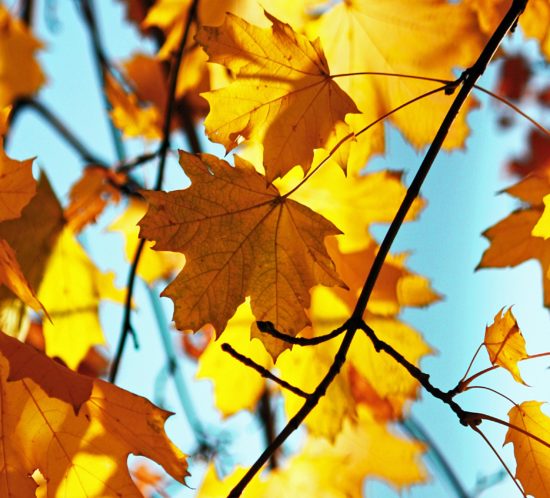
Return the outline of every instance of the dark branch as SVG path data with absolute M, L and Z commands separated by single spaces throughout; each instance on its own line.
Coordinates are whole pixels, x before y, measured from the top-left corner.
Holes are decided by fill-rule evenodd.
M 307 399 L 310 395 L 299 388 L 281 379 L 270 372 L 269 370 L 258 364 L 251 359 L 238 352 L 228 343 L 223 343 L 221 347 L 223 351 L 229 354 L 244 365 L 258 372 L 261 376 L 274 382 L 296 395 Z
M 311 338 L 295 337 L 276 330 L 272 322 L 266 321 L 257 321 L 256 323 L 260 331 L 271 336 L 290 344 L 306 346 L 316 345 L 330 340 L 342 334 L 346 329 L 346 324 L 338 328 L 327 334 Z

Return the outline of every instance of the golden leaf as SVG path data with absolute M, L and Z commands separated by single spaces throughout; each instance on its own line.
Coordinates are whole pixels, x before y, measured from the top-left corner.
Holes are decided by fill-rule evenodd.
M 70 229 L 65 228 L 58 238 L 48 262 L 44 276 L 38 291 L 38 296 L 48 310 L 52 321 L 44 321 L 43 330 L 46 341 L 46 353 L 51 357 L 59 357 L 72 369 L 76 369 L 91 347 L 105 342 L 99 319 L 99 304 L 102 299 L 109 299 L 120 303 L 124 302 L 125 294 L 123 290 L 116 289 L 114 285 L 114 273 L 104 274 L 97 269 L 78 242 Z
M 327 63 L 318 42 L 311 42 L 290 27 L 266 13 L 267 18 L 273 23 L 272 28 L 262 29 L 228 13 L 221 27 L 203 27 L 198 33 L 196 38 L 209 54 L 209 61 L 223 64 L 237 76 L 237 80 L 227 87 L 203 95 L 209 102 L 211 110 L 205 121 L 206 132 L 211 140 L 223 144 L 227 151 L 233 150 L 243 139 L 263 143 L 266 174 L 269 181 L 283 175 L 298 164 L 307 172 L 313 159 L 313 149 L 326 147 L 337 123 L 343 123 L 346 114 L 357 112 L 355 104 L 332 79 Z
M 539 498 L 550 498 L 550 479 L 548 478 L 550 470 L 550 424 L 550 418 L 541 411 L 542 402 L 532 401 L 527 401 L 513 407 L 508 414 L 510 423 L 547 442 L 546 446 L 523 433 L 510 427 L 506 433 L 505 444 L 513 442 L 515 459 L 517 463 L 516 477 L 521 483 L 526 494 Z
M 484 343 L 489 355 L 492 364 L 501 366 L 510 372 L 517 382 L 524 383 L 516 363 L 528 357 L 525 346 L 525 341 L 515 318 L 510 307 L 503 316 L 503 308 L 495 316 L 493 324 L 486 327 Z

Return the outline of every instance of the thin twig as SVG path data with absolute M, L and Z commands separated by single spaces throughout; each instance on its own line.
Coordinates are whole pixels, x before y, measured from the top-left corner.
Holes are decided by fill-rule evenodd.
M 486 390 L 500 396 L 505 399 L 513 405 L 517 407 L 518 406 L 516 402 L 514 401 L 509 397 L 500 392 L 495 389 L 485 386 L 468 386 L 465 390 L 477 389 L 482 390 Z
M 524 498 L 528 498 L 525 493 L 519 485 L 519 484 L 502 458 L 486 436 L 478 427 L 472 427 L 472 429 L 480 435 L 496 456 L 512 480 L 521 493 Z
M 286 334 L 279 331 L 275 328 L 272 322 L 266 321 L 257 321 L 256 324 L 261 332 L 276 338 L 290 344 L 306 346 L 316 345 L 330 340 L 342 334 L 346 329 L 345 324 L 341 326 L 329 333 L 311 338 L 297 337 Z
M 127 173 L 131 171 L 135 168 L 144 164 L 154 159 L 159 155 L 159 151 L 155 151 L 142 154 L 129 160 L 124 161 L 115 165 L 114 168 L 117 173 Z
M 71 130 L 44 104 L 31 98 L 21 98 L 15 104 L 10 116 L 11 123 L 15 120 L 23 109 L 28 108 L 33 110 L 52 127 L 67 144 L 74 149 L 85 162 L 106 166 L 108 163 L 104 160 L 99 158 L 84 145 L 81 140 L 77 138 Z
M 507 99 L 481 86 L 475 85 L 474 88 L 488 95 L 506 105 L 526 119 L 534 126 L 547 136 L 550 136 L 550 131 L 527 114 L 523 111 L 517 106 Z
M 364 331 L 371 341 L 374 347 L 377 352 L 383 351 L 394 359 L 395 361 L 406 369 L 412 377 L 416 379 L 431 395 L 447 404 L 457 416 L 462 425 L 467 426 L 472 424 L 472 413 L 464 411 L 453 399 L 453 396 L 448 393 L 441 390 L 432 384 L 429 379 L 429 375 L 425 373 L 413 364 L 408 361 L 405 357 L 391 346 L 377 337 L 373 329 L 364 323 L 359 328 Z
M 347 323 L 348 327 L 330 368 L 317 387 L 294 416 L 289 421 L 270 446 L 266 448 L 237 484 L 229 493 L 229 497 L 239 497 L 251 480 L 260 470 L 270 457 L 297 428 L 317 404 L 340 371 L 357 330 L 362 324 L 362 318 L 371 294 L 385 259 L 410 207 L 418 195 L 421 187 L 439 152 L 450 128 L 477 80 L 483 72 L 506 34 L 516 23 L 519 16 L 523 11 L 527 0 L 515 0 L 489 40 L 475 63 L 459 80 L 461 86 L 438 130 L 421 164 L 381 245 L 351 317 Z
M 93 7 L 89 0 L 80 0 L 80 5 L 84 21 L 88 29 L 92 44 L 92 51 L 101 88 L 101 94 L 104 102 L 104 106 L 107 111 L 111 111 L 112 107 L 105 91 L 107 73 L 111 73 L 109 60 L 104 50 L 94 12 Z M 110 132 L 117 156 L 118 161 L 122 162 L 125 158 L 125 153 L 120 131 L 115 126 L 109 112 L 107 112 L 107 118 Z
M 360 76 L 379 76 L 394 77 L 406 79 L 410 79 L 442 83 L 446 84 L 453 83 L 453 80 L 438 78 L 429 77 L 414 75 L 399 73 L 382 72 L 368 71 L 358 72 L 342 73 L 331 75 L 330 74 L 330 78 L 334 79 L 335 78 L 347 77 Z
M 159 149 L 159 165 L 154 190 L 160 190 L 162 186 L 168 149 L 170 144 L 170 124 L 174 107 L 176 86 L 184 48 L 187 42 L 191 25 L 195 18 L 199 0 L 194 0 L 189 9 L 189 13 L 185 27 L 172 68 L 163 129 L 163 138 L 162 143 Z M 131 312 L 131 303 L 137 270 L 145 242 L 145 239 L 140 239 L 135 255 L 132 262 L 128 278 L 127 291 L 121 334 L 113 362 L 109 380 L 114 383 L 128 336 Z
M 282 197 L 288 197 L 296 191 L 318 171 L 334 154 L 344 143 L 351 139 L 359 136 L 364 133 L 377 124 L 383 121 L 400 110 L 416 102 L 434 94 L 447 90 L 449 88 L 449 84 L 445 85 L 424 93 L 409 100 L 395 108 L 389 111 L 364 127 L 356 133 L 351 132 L 334 145 L 325 158 L 308 173 L 299 183 Z M 456 81 L 451 84 L 455 85 Z
M 267 369 L 246 356 L 238 352 L 228 343 L 223 343 L 221 347 L 223 351 L 229 354 L 244 365 L 256 371 L 264 378 L 271 380 L 287 390 L 298 396 L 302 397 L 306 399 L 310 396 L 310 394 L 274 375 Z

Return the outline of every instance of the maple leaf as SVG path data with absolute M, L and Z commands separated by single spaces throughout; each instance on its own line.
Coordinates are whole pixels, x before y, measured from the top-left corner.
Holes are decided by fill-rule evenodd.
M 542 402 L 534 401 L 527 401 L 513 407 L 508 413 L 511 424 L 525 430 L 528 434 L 523 433 L 510 427 L 507 432 L 505 439 L 505 444 L 512 443 L 514 447 L 514 454 L 517 464 L 516 477 L 521 483 L 526 494 L 532 495 L 538 498 L 550 498 L 550 482 L 547 477 L 550 469 L 550 448 L 537 441 L 527 435 L 531 434 L 549 443 L 550 445 L 550 418 L 541 411 Z
M 42 43 L 35 39 L 24 24 L 20 21 L 11 17 L 9 12 L 5 6 L 0 5 L 0 62 L 2 69 L 0 80 L 0 108 L 13 103 L 17 98 L 31 95 L 37 91 L 45 81 L 44 75 L 35 59 L 35 52 L 42 47 Z
M 148 140 L 157 140 L 161 138 L 161 132 L 160 128 L 157 124 L 159 121 L 159 113 L 155 106 L 141 106 L 135 94 L 126 92 L 117 81 L 115 78 L 108 74 L 105 83 L 105 92 L 112 107 L 110 114 L 113 120 L 114 125 L 122 131 L 124 137 L 129 138 L 138 137 L 142 137 Z
M 528 357 L 525 346 L 525 341 L 515 318 L 509 308 L 503 316 L 503 308 L 495 316 L 494 323 L 486 327 L 484 344 L 488 352 L 492 364 L 501 366 L 510 372 L 516 381 L 524 384 L 516 363 Z
M 59 357 L 72 369 L 76 369 L 92 346 L 104 344 L 105 340 L 99 320 L 99 304 L 101 299 L 109 299 L 123 304 L 125 297 L 125 292 L 114 287 L 114 273 L 106 274 L 99 271 L 77 241 L 72 231 L 66 227 L 59 236 L 50 256 L 38 293 L 39 298 L 43 302 L 53 321 L 44 321 L 43 326 L 46 343 L 46 353 L 51 357 Z
M 266 185 L 265 178 L 256 172 L 251 164 L 237 157 L 233 168 L 226 162 L 208 154 L 197 156 L 180 152 L 180 163 L 193 184 L 187 190 L 168 192 L 143 192 L 150 205 L 148 212 L 140 222 L 140 237 L 156 241 L 155 249 L 182 252 L 186 257 L 186 265 L 176 279 L 162 292 L 175 303 L 174 319 L 179 330 L 197 330 L 209 322 L 213 325 L 218 335 L 222 333 L 228 321 L 246 296 L 250 296 L 252 310 L 257 320 L 270 321 L 279 329 L 295 335 L 309 323 L 304 310 L 310 303 L 309 289 L 316 284 L 341 285 L 323 243 L 324 237 L 339 233 L 335 226 L 305 206 L 281 196 L 275 187 Z M 275 358 L 283 347 L 279 344 L 267 346 Z
M 141 496 L 124 465 L 129 453 L 140 454 L 157 461 L 168 473 L 182 483 L 187 474 L 185 457 L 168 439 L 162 427 L 170 414 L 156 407 L 146 400 L 105 382 L 84 377 L 70 371 L 29 347 L 4 334 L 0 334 L 0 380 L 1 384 L 0 415 L 2 420 L 0 490 L 2 496 L 22 498 L 34 497 L 36 484 L 31 476 L 38 469 L 47 482 L 47 496 L 68 496 L 137 497 Z
M 205 121 L 206 132 L 211 141 L 222 143 L 229 152 L 244 139 L 263 144 L 266 175 L 269 181 L 281 176 L 298 164 L 307 172 L 313 159 L 313 149 L 326 147 L 337 124 L 343 122 L 346 114 L 358 112 L 354 103 L 331 78 L 328 65 L 318 42 L 311 42 L 303 36 L 293 31 L 291 27 L 266 13 L 273 26 L 267 29 L 259 28 L 229 13 L 221 27 L 203 27 L 195 37 L 209 55 L 209 61 L 223 64 L 238 77 L 230 86 L 202 95 L 208 100 L 211 110 Z
M 550 177 L 540 176 L 529 176 L 504 191 L 529 205 L 517 210 L 487 230 L 482 234 L 492 243 L 485 251 L 477 268 L 502 267 L 516 266 L 530 259 L 535 259 L 539 261 L 543 271 L 544 305 L 550 307 L 550 279 L 548 275 L 550 268 L 550 241 L 531 234 L 533 230 L 543 213 L 543 198 L 550 190 Z
M 414 9 L 410 9 L 407 0 L 393 0 L 381 2 L 372 2 L 368 0 L 349 0 L 335 4 L 308 27 L 308 35 L 319 37 L 333 74 L 343 75 L 336 80 L 354 101 L 363 114 L 345 119 L 356 133 L 380 117 L 412 99 L 436 88 L 441 83 L 421 81 L 407 78 L 354 74 L 364 72 L 381 72 L 454 80 L 453 67 L 467 67 L 473 63 L 484 44 L 484 37 L 480 35 L 475 14 L 462 3 L 450 3 L 445 0 L 424 0 L 415 2 Z M 414 147 L 421 147 L 430 143 L 439 124 L 450 104 L 450 98 L 440 92 L 394 113 L 391 119 Z M 352 147 L 365 149 L 360 155 L 366 157 L 384 150 L 384 129 L 377 127 L 358 137 Z M 466 112 L 462 110 L 443 146 L 449 148 L 463 146 L 469 130 L 465 120 Z M 334 36 L 334 26 L 338 26 L 339 36 Z

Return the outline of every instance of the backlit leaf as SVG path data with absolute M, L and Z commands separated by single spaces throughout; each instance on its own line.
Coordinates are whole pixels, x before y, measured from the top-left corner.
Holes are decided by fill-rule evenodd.
M 218 335 L 222 333 L 228 321 L 246 296 L 250 296 L 252 310 L 257 320 L 270 321 L 279 329 L 295 335 L 309 323 L 304 309 L 310 305 L 309 289 L 318 284 L 331 286 L 340 284 L 324 245 L 324 237 L 339 232 L 331 223 L 301 204 L 281 196 L 273 186 L 266 186 L 265 178 L 258 174 L 250 163 L 236 157 L 236 168 L 213 156 L 205 154 L 198 157 L 182 152 L 180 157 L 181 165 L 193 184 L 187 190 L 168 192 L 143 192 L 150 205 L 149 210 L 140 223 L 141 229 L 140 236 L 156 242 L 155 249 L 182 252 L 186 257 L 186 265 L 182 271 L 163 293 L 175 302 L 174 319 L 179 330 L 197 330 L 209 322 L 213 325 Z M 281 345 L 270 344 L 268 348 L 275 358 L 281 351 Z
M 143 455 L 156 461 L 173 477 L 182 483 L 187 474 L 185 457 L 170 441 L 164 433 L 164 424 L 169 415 L 146 400 L 105 382 L 82 377 L 57 364 L 25 345 L 18 345 L 16 340 L 3 335 L 0 341 L 0 408 L 2 449 L 0 456 L 0 495 L 12 498 L 34 498 L 37 485 L 32 476 L 37 469 L 46 481 L 47 496 L 142 498 L 131 478 L 125 463 L 130 453 Z
M 514 447 L 514 453 L 517 464 L 516 475 L 526 493 L 537 498 L 550 498 L 550 481 L 548 477 L 550 470 L 550 448 L 521 432 L 510 427 L 506 433 L 505 443 L 512 443 Z M 550 445 L 550 418 L 540 410 L 543 403 L 535 401 L 526 401 L 513 408 L 508 412 L 510 423 L 545 441 Z
M 223 64 L 238 77 L 230 86 L 203 95 L 209 102 L 211 110 L 205 121 L 206 132 L 211 140 L 223 144 L 228 152 L 244 140 L 262 143 L 264 147 L 264 163 L 269 181 L 283 175 L 298 164 L 307 172 L 313 159 L 313 149 L 326 147 L 337 123 L 342 123 L 346 114 L 358 112 L 354 103 L 331 78 L 328 66 L 318 42 L 311 42 L 303 36 L 293 31 L 291 27 L 266 14 L 273 24 L 271 28 L 263 29 L 249 23 L 229 13 L 221 27 L 203 27 L 197 35 L 197 39 L 209 54 L 209 61 Z
M 510 372 L 517 382 L 524 383 L 516 363 L 528 357 L 525 346 L 525 341 L 515 318 L 509 308 L 503 315 L 503 308 L 495 316 L 493 324 L 486 327 L 484 344 L 488 352 L 492 364 L 501 366 Z

